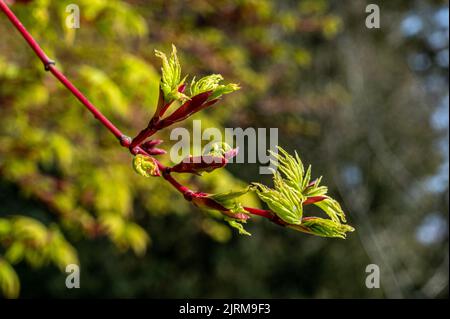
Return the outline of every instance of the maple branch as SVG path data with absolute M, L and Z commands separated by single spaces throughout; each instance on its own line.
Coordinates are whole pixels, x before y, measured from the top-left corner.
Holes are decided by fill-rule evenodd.
M 133 140 L 129 137 L 121 132 L 97 107 L 90 102 L 86 96 L 79 90 L 72 83 L 62 72 L 57 69 L 53 60 L 49 58 L 37 42 L 3 0 L 0 0 L 0 8 L 5 14 L 13 25 L 20 33 L 44 65 L 45 70 L 48 71 L 66 87 L 95 117 L 105 127 L 119 140 L 122 146 L 128 148 L 133 155 L 140 154 L 151 157 L 140 145 L 148 137 L 157 131 L 151 127 L 144 130 Z M 169 169 L 158 161 L 154 159 L 158 166 L 159 170 L 163 172 L 162 177 L 172 185 L 176 189 L 183 194 L 185 199 L 190 201 L 197 194 L 187 187 L 182 185 L 171 176 Z M 260 214 L 257 209 L 248 208 L 247 211 L 252 214 L 272 219 L 269 215 Z M 168 108 L 167 104 L 162 110 L 161 115 Z
M 204 103 L 212 92 L 207 92 L 200 94 L 184 105 L 176 112 L 164 120 L 159 120 L 171 103 L 164 104 L 157 115 L 152 120 L 148 127 L 142 131 L 133 139 L 124 134 L 93 104 L 74 86 L 70 80 L 66 78 L 62 72 L 57 69 L 53 60 L 49 58 L 36 41 L 6 4 L 3 0 L 0 0 L 0 8 L 19 32 L 33 50 L 44 65 L 45 70 L 50 72 L 57 79 L 93 114 L 95 118 L 115 136 L 120 142 L 121 146 L 128 148 L 130 152 L 134 155 L 140 154 L 152 158 L 155 162 L 162 173 L 162 177 L 184 196 L 186 200 L 191 201 L 195 198 L 199 198 L 205 195 L 205 193 L 194 192 L 174 179 L 171 174 L 171 170 L 153 157 L 145 150 L 141 147 L 141 143 L 160 129 L 168 126 L 187 117 L 196 112 L 217 102 L 217 99 Z M 287 224 L 272 212 L 267 210 L 249 207 L 243 207 L 249 214 L 263 217 L 280 226 L 286 226 Z M 310 204 L 323 199 L 321 198 L 316 198 L 305 204 Z M 179 88 L 180 93 L 184 91 L 185 86 Z M 232 216 L 228 211 L 224 211 L 227 215 Z M 234 218 L 240 218 L 239 215 Z M 196 106 L 194 102 L 198 102 Z

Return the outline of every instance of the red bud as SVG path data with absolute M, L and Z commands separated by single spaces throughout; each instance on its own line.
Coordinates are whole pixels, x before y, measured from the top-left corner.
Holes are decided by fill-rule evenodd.
M 196 157 L 191 156 L 187 158 L 178 164 L 171 168 L 171 172 L 184 173 L 190 173 L 198 175 L 201 175 L 202 172 L 210 172 L 218 168 L 224 167 L 228 162 L 228 161 L 225 157 L 221 157 L 208 155 L 206 156 L 194 156 Z
M 164 142 L 162 141 L 164 140 L 157 139 L 153 139 L 155 140 L 150 140 L 142 144 L 141 143 L 141 148 L 150 155 L 160 155 L 168 153 L 166 151 L 162 149 L 156 148 L 156 146 Z
M 186 84 L 184 83 L 178 87 L 178 92 L 183 93 L 184 93 L 184 92 L 186 88 Z
M 202 106 L 207 100 L 213 91 L 209 91 L 197 95 L 193 97 L 182 105 L 178 109 L 165 119 L 163 121 L 165 127 L 174 123 L 185 119 L 189 116 L 198 111 L 199 111 Z
M 163 143 L 163 140 L 159 139 L 153 139 L 148 141 L 147 141 L 141 145 L 142 147 L 151 148 L 152 148 Z
M 147 149 L 147 153 L 150 155 L 162 155 L 168 153 L 165 150 L 157 148 L 152 148 L 148 150 Z
M 194 156 L 190 156 L 184 159 L 183 161 L 171 168 L 171 172 L 184 173 L 189 173 L 199 175 L 203 172 L 210 172 L 218 168 L 221 168 L 227 165 L 229 159 L 233 158 L 238 152 L 238 148 L 235 148 L 223 153 L 223 156 L 212 155 Z

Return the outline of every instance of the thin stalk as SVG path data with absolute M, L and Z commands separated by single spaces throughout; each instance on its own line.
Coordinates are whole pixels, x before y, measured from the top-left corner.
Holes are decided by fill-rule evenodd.
M 129 147 L 130 147 L 131 150 L 136 147 L 138 146 L 148 138 L 157 132 L 157 130 L 150 126 L 148 126 L 148 127 L 141 131 L 132 141 Z
M 263 217 L 268 219 L 272 222 L 278 225 L 282 226 L 286 226 L 288 224 L 282 220 L 277 216 L 269 210 L 266 210 L 249 207 L 243 207 L 247 212 L 253 215 L 255 215 Z
M 49 58 L 32 36 L 26 29 L 20 21 L 10 9 L 3 0 L 0 0 L 0 8 L 34 51 L 39 58 L 43 63 L 46 71 L 49 71 L 86 107 L 94 116 L 97 119 L 113 134 L 120 140 L 124 139 L 124 134 L 101 113 L 78 89 L 55 67 L 55 62 Z

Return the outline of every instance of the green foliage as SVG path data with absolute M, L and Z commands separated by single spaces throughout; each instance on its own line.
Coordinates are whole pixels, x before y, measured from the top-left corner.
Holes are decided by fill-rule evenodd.
M 13 268 L 7 261 L 0 257 L 0 290 L 6 298 L 16 298 L 19 296 L 20 288 L 20 282 L 18 277 L 16 273 Z
M 245 230 L 242 223 L 246 223 L 246 220 L 248 216 L 248 212 L 244 209 L 242 203 L 239 201 L 237 199 L 248 193 L 252 188 L 248 187 L 242 190 L 236 191 L 232 191 L 220 193 L 211 194 L 207 197 L 212 200 L 228 210 L 223 220 L 227 221 L 230 226 L 238 230 L 239 234 L 250 236 L 252 235 Z
M 19 69 L 16 64 L 12 63 L 6 61 L 4 57 L 0 56 L 0 77 L 3 78 L 8 79 L 12 79 L 17 77 L 19 73 Z
M 36 220 L 29 217 L 21 216 L 16 216 L 9 218 L 0 218 L 0 247 L 3 246 L 5 250 L 4 254 L 4 258 L 0 258 L 0 290 L 6 297 L 13 298 L 18 297 L 20 284 L 18 277 L 12 266 L 23 261 L 33 267 L 41 267 L 49 263 L 53 263 L 62 273 L 68 264 L 79 264 L 77 254 L 74 248 L 66 240 L 56 224 L 52 224 L 48 228 Z
M 141 256 L 145 254 L 147 247 L 150 242 L 150 238 L 143 228 L 133 223 L 125 221 L 121 217 L 114 214 L 103 214 L 100 218 L 100 223 L 107 231 L 111 235 L 112 240 L 121 251 L 125 251 L 131 248 L 137 256 Z
M 242 205 L 237 199 L 238 198 L 249 192 L 250 188 L 249 186 L 248 188 L 241 190 L 237 191 L 233 191 L 218 193 L 209 195 L 208 197 L 227 209 L 234 214 L 241 213 L 247 214 Z
M 271 153 L 276 160 L 277 167 L 278 171 L 274 171 L 274 189 L 258 183 L 254 183 L 257 189 L 257 193 L 261 200 L 265 202 L 274 213 L 285 222 L 293 226 L 292 228 L 300 230 L 306 227 L 311 234 L 327 237 L 336 237 L 345 238 L 345 233 L 353 230 L 352 226 L 343 225 L 342 222 L 346 223 L 345 215 L 337 201 L 326 195 L 327 191 L 327 187 L 320 185 L 321 177 L 311 183 L 311 165 L 306 170 L 296 151 L 294 156 L 289 155 L 283 148 L 278 147 L 279 153 Z M 310 219 L 303 218 L 303 206 L 308 199 L 319 196 L 323 196 L 320 201 L 313 203 L 323 210 L 330 218 L 330 220 L 326 220 L 318 218 Z M 295 227 L 295 225 L 300 225 L 303 227 Z
M 13 120 L 9 126 L 5 126 L 5 151 L 11 151 L 15 143 L 23 142 L 28 148 L 28 154 L 21 154 L 21 158 L 6 158 L 3 164 L 6 178 L 21 185 L 29 195 L 43 201 L 61 215 L 62 224 L 91 235 L 96 235 L 100 228 L 121 251 L 131 249 L 138 255 L 143 255 L 150 241 L 148 234 L 136 224 L 130 221 L 132 196 L 129 188 L 131 184 L 118 161 L 110 161 L 111 155 L 108 148 L 102 150 L 95 147 L 92 142 L 98 139 L 96 132 L 87 130 L 83 113 L 59 106 L 54 111 L 54 126 L 58 129 L 28 125 L 30 108 L 56 102 L 49 99 L 51 91 L 56 97 L 55 91 L 39 84 L 32 84 L 24 87 L 10 115 Z M 140 89 L 144 87 L 154 87 L 157 77 L 153 69 L 145 60 L 125 52 L 118 59 L 116 54 L 108 56 L 114 62 L 106 69 L 102 64 L 108 55 L 102 56 L 106 51 L 99 50 L 98 59 L 91 59 L 92 64 L 82 66 L 76 70 L 81 88 L 106 115 L 130 121 L 132 112 L 130 106 L 137 102 L 153 103 L 158 91 Z M 86 21 L 95 21 L 106 40 L 111 34 L 142 37 L 148 33 L 144 22 L 128 5 L 120 1 L 99 1 L 80 3 L 86 11 Z M 181 68 L 174 45 L 170 57 L 159 51 L 154 52 L 162 61 L 162 75 L 160 86 L 167 103 L 177 100 L 183 102 L 190 98 L 184 94 L 186 77 L 182 78 Z M 250 235 L 243 227 L 246 212 L 238 198 L 249 192 L 248 188 L 242 191 L 212 194 L 207 197 L 227 210 L 225 220 L 242 234 Z M 5 257 L 15 264 L 23 259 L 35 267 L 43 266 L 48 258 L 61 268 L 70 257 L 70 249 L 64 249 L 50 256 L 28 252 L 19 238 L 5 251 Z M 212 90 L 210 101 L 240 89 L 237 84 L 221 84 L 223 77 L 219 74 L 213 74 L 197 80 L 193 79 L 190 86 L 190 97 Z M 150 158 L 138 154 L 133 160 L 133 166 L 138 174 L 147 177 L 160 175 L 157 164 Z M 36 10 L 42 26 L 48 25 L 51 6 L 47 1 L 38 1 L 29 10 Z M 4 62 L 5 66 L 2 74 L 5 78 L 20 77 L 15 65 Z M 34 224 L 30 231 L 35 241 L 41 245 L 45 229 Z M 221 240 L 228 237 L 218 227 L 209 225 L 204 231 Z M 226 144 L 214 146 L 209 155 L 222 156 L 231 149 Z M 65 242 L 55 229 L 54 242 L 47 247 L 64 247 Z M 74 31 L 64 30 L 67 44 L 72 46 L 76 40 Z M 332 201 L 322 204 L 325 209 L 337 211 L 339 207 Z M 22 136 L 34 136 L 23 141 L 14 138 L 18 128 Z M 61 188 L 59 180 L 60 176 L 69 181 Z M 253 84 L 257 83 L 256 78 L 241 76 Z M 110 19 L 119 11 L 121 16 L 112 23 Z M 88 164 L 93 161 L 104 169 L 97 171 L 95 165 Z M 29 179 L 39 180 L 34 186 L 29 183 Z M 83 198 L 81 207 L 77 205 L 77 198 Z M 37 27 L 33 30 L 38 34 L 44 30 Z M 71 164 L 75 162 L 83 164 L 77 168 Z M 150 201 L 152 211 L 157 205 Z M 68 102 L 63 97 L 61 106 Z M 239 61 L 239 57 L 235 55 L 232 60 Z M 80 135 L 80 127 L 85 130 Z M 74 142 L 80 142 L 79 148 Z
M 342 224 L 329 219 L 326 219 L 314 217 L 308 217 L 303 219 L 301 225 L 293 225 L 288 227 L 315 235 L 323 237 L 333 237 L 345 239 L 346 237 L 346 233 L 354 231 L 354 228 L 346 224 Z
M 35 225 L 28 234 L 29 238 L 36 236 L 33 242 L 42 243 L 42 234 L 52 235 L 53 241 L 34 251 L 25 245 L 21 236 L 8 234 L 9 245 L 0 242 L 0 253 L 8 263 L 23 261 L 33 267 L 44 267 L 51 262 L 61 269 L 76 253 L 61 236 L 64 232 L 74 244 L 85 238 L 107 237 L 122 253 L 130 249 L 137 255 L 143 255 L 151 241 L 148 231 L 133 222 L 133 202 L 139 197 L 142 205 L 154 215 L 168 211 L 163 199 L 172 193 L 168 187 L 156 187 L 150 182 L 142 182 L 129 168 L 129 156 L 120 156 L 116 141 L 80 106 L 78 101 L 68 94 L 66 89 L 42 71 L 42 66 L 33 53 L 24 44 L 1 13 L 0 24 L 7 31 L 1 42 L 9 45 L 0 49 L 0 160 L 1 182 L 18 188 L 19 203 L 34 202 L 34 208 L 18 206 L 24 214 L 37 214 L 41 220 L 48 220 L 49 216 L 59 225 L 58 229 L 53 225 L 41 230 Z M 148 31 L 146 21 L 136 8 L 123 1 L 79 1 L 83 27 L 78 30 L 66 28 L 66 7 L 71 1 L 54 2 L 37 0 L 24 5 L 11 6 L 14 11 L 37 40 L 57 62 L 58 66 L 105 115 L 110 116 L 122 127 L 132 127 L 136 130 L 142 125 L 134 115 L 145 105 L 154 105 L 158 95 L 159 75 L 142 53 L 125 50 L 129 41 L 142 40 Z M 0 237 L 5 224 L 12 225 L 9 219 L 0 218 Z M 111 227 L 111 218 L 124 227 L 117 230 Z M 176 205 L 188 207 L 181 199 Z M 3 214 L 12 213 L 5 205 Z M 144 46 L 142 51 L 151 52 L 150 48 Z M 150 196 L 137 196 L 141 192 Z M 145 203 L 151 197 L 152 204 Z
M 239 234 L 244 235 L 251 236 L 251 233 L 250 233 L 243 228 L 245 227 L 241 224 L 244 222 L 245 224 L 245 221 L 228 218 L 226 216 L 225 221 L 227 221 L 230 226 L 238 230 Z
M 212 100 L 220 98 L 223 95 L 232 93 L 240 89 L 240 88 L 237 84 L 231 83 L 225 85 L 219 83 L 223 80 L 223 76 L 219 74 L 214 74 L 206 76 L 197 81 L 193 78 L 190 84 L 190 97 L 181 92 L 180 89 L 185 82 L 187 77 L 181 78 L 181 65 L 178 58 L 176 46 L 172 44 L 172 52 L 169 59 L 163 52 L 156 50 L 155 51 L 156 56 L 162 60 L 162 69 L 161 67 L 162 76 L 160 85 L 163 92 L 166 103 L 176 100 L 182 101 L 183 102 L 192 97 L 202 93 L 212 91 L 212 95 L 208 99 Z
M 155 55 L 162 60 L 162 66 L 161 70 L 162 74 L 161 84 L 161 88 L 164 94 L 165 101 L 168 103 L 174 100 L 185 100 L 189 98 L 179 91 L 179 87 L 185 82 L 187 76 L 181 80 L 181 66 L 178 59 L 176 47 L 172 44 L 172 52 L 169 59 L 162 51 L 155 50 Z
M 210 98 L 211 100 L 216 99 L 222 96 L 222 95 L 231 93 L 240 89 L 238 85 L 233 83 L 228 84 L 224 85 L 223 84 L 219 84 L 223 79 L 222 75 L 218 74 L 213 74 L 204 77 L 197 81 L 195 81 L 195 76 L 192 80 L 190 86 L 190 90 L 191 96 L 195 96 L 204 92 L 212 91 Z
M 136 172 L 140 175 L 145 177 L 158 176 L 160 175 L 159 169 L 157 164 L 153 158 L 139 154 L 134 157 L 133 162 L 133 167 Z
M 223 156 L 228 152 L 232 150 L 231 146 L 228 144 L 224 142 L 220 142 L 222 143 L 214 143 L 211 148 L 206 154 L 207 155 L 215 156 L 219 157 Z
M 0 234 L 0 243 L 6 247 L 4 256 L 11 264 L 16 264 L 24 260 L 30 265 L 36 267 L 52 262 L 63 272 L 67 264 L 79 264 L 76 252 L 72 246 L 67 242 L 57 226 L 53 224 L 48 228 L 41 223 L 31 218 L 23 216 L 16 216 L 9 219 L 0 219 L 0 223 L 3 223 L 3 230 L 6 224 L 10 224 L 7 232 L 3 231 Z
M 123 37 L 135 36 L 136 37 L 145 37 L 148 33 L 148 28 L 145 19 L 131 5 L 123 1 L 113 0 L 80 0 L 79 3 L 81 12 L 83 12 L 83 17 L 86 17 L 87 21 L 91 21 L 99 24 L 99 29 L 102 33 L 103 36 L 117 35 Z M 66 0 L 60 4 L 63 8 L 72 2 Z M 70 30 L 67 27 L 66 30 Z
M 296 152 L 295 158 L 290 155 L 279 146 L 280 154 L 271 153 L 278 161 L 277 169 L 285 175 L 284 179 L 279 171 L 274 171 L 274 190 L 264 185 L 256 183 L 258 196 L 268 205 L 271 210 L 277 214 L 281 219 L 290 224 L 300 224 L 303 216 L 303 204 L 307 196 L 303 194 L 305 189 L 309 183 L 311 175 L 311 171 L 310 166 L 305 174 L 304 165 Z
M 126 99 L 118 85 L 104 72 L 96 68 L 86 66 L 80 67 L 80 76 L 86 83 L 83 87 L 92 100 L 95 105 L 99 105 L 102 111 L 106 114 L 113 115 L 126 116 L 129 111 Z

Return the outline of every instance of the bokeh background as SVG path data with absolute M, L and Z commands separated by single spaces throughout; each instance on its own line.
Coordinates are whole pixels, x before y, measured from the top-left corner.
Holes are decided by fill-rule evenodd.
M 28 1 L 9 1 L 13 10 L 57 64 L 91 100 L 125 132 L 132 136 L 148 123 L 157 97 L 160 61 L 153 56 L 154 48 L 168 52 L 172 43 L 177 46 L 186 75 L 221 73 L 225 78 L 243 86 L 239 92 L 226 97 L 219 106 L 195 116 L 206 127 L 278 127 L 280 144 L 290 151 L 298 150 L 305 162 L 313 164 L 313 175 L 323 175 L 331 195 L 340 200 L 355 230 L 346 240 L 318 238 L 284 229 L 255 217 L 247 227 L 253 237 L 239 236 L 217 217 L 194 208 L 160 179 L 145 179 L 132 172 L 131 155 L 119 147 L 116 140 L 53 78 L 43 71 L 42 65 L 4 15 L 0 14 L 0 278 L 4 296 L 17 297 L 20 279 L 20 297 L 113 297 L 192 298 L 196 297 L 333 298 L 448 298 L 449 256 L 448 237 L 449 103 L 448 80 L 449 54 L 449 1 L 227 0 L 128 0 L 36 0 Z M 254 181 L 270 184 L 270 176 L 258 174 L 258 164 L 235 164 L 200 178 L 182 177 L 189 186 L 211 192 L 230 190 Z M 65 288 L 65 264 L 73 262 L 81 264 L 81 289 Z M 381 8 L 381 29 L 366 29 L 366 5 L 375 1 Z M 78 4 L 81 11 L 81 29 L 65 28 L 67 4 Z M 369 290 L 365 285 L 367 264 L 380 266 L 381 288 Z M 158 135 L 170 146 L 167 132 Z M 246 200 L 261 205 L 253 196 Z M 190 120 L 182 124 L 191 130 Z M 106 226 L 107 233 L 97 231 Z

